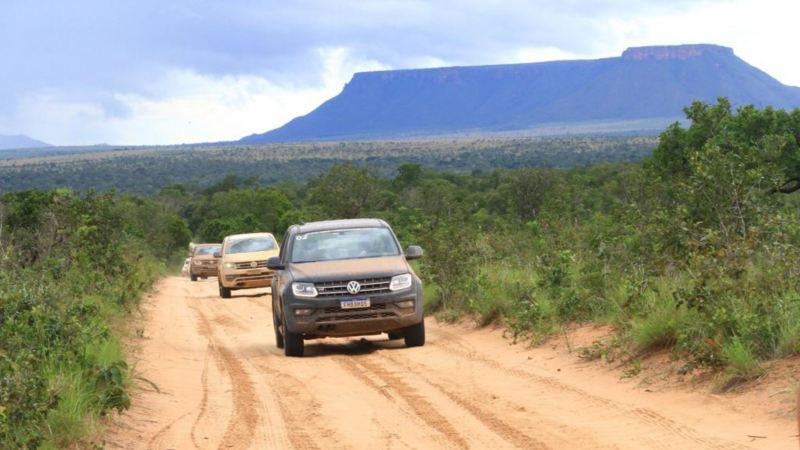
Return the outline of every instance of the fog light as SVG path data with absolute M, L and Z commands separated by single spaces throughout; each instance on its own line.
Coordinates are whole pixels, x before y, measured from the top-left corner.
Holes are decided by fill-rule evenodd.
M 414 301 L 412 300 L 408 300 L 406 301 L 396 302 L 397 307 L 402 308 L 413 308 L 414 306 Z
M 295 316 L 306 316 L 310 315 L 313 311 L 312 309 L 304 308 L 298 308 L 300 309 L 295 309 L 294 312 Z

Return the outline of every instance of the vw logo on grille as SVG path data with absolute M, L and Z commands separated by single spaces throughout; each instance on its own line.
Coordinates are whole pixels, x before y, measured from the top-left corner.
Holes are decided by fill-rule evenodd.
M 347 289 L 350 294 L 354 295 L 359 293 L 361 289 L 361 285 L 356 281 L 350 281 L 347 285 Z
M 252 261 L 251 263 L 250 261 L 250 267 L 253 268 L 257 268 L 258 264 L 256 261 Z

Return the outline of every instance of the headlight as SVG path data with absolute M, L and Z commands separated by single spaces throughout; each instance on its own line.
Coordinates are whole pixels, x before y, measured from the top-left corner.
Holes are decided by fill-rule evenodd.
M 196 265 L 202 265 L 202 261 L 200 260 L 195 260 L 192 262 Z
M 235 268 L 235 264 L 233 263 L 227 262 L 224 264 L 225 268 L 229 269 L 233 269 Z
M 392 278 L 389 287 L 390 291 L 396 291 L 405 289 L 409 288 L 412 284 L 412 278 L 411 274 L 405 274 L 399 275 Z
M 294 295 L 298 297 L 316 297 L 318 294 L 316 289 L 313 283 L 297 282 L 292 283 L 292 290 Z

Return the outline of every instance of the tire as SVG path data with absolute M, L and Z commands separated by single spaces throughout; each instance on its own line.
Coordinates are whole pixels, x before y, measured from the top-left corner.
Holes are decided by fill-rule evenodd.
M 284 352 L 286 356 L 293 357 L 302 357 L 304 353 L 304 341 L 302 335 L 290 332 L 284 327 L 284 334 L 283 338 L 285 347 L 284 348 Z
M 191 273 L 190 278 L 192 282 L 196 282 L 198 278 L 197 275 L 192 274 Z
M 388 339 L 391 340 L 398 340 L 402 338 L 404 338 L 404 336 L 403 332 L 397 331 L 393 332 L 386 333 L 388 334 Z
M 424 319 L 423 321 L 415 325 L 406 328 L 404 332 L 404 338 L 406 347 L 419 347 L 425 345 L 425 332 Z
M 276 344 L 277 348 L 284 349 L 284 338 L 280 330 L 280 323 L 273 309 L 273 322 Z
M 219 287 L 219 293 L 220 297 L 224 299 L 228 299 L 231 298 L 231 289 L 225 287 L 220 284 Z

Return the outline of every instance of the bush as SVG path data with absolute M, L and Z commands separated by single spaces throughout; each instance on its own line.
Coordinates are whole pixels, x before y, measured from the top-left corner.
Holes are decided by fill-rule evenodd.
M 720 390 L 726 390 L 738 384 L 760 377 L 764 372 L 757 359 L 747 344 L 735 337 L 723 345 L 721 352 L 723 360 L 727 365 L 723 381 L 720 385 Z
M 173 230 L 181 228 L 175 215 L 164 214 L 142 214 L 134 208 L 149 209 L 150 204 L 128 198 L 120 200 L 112 194 L 77 196 L 67 191 L 43 194 L 8 194 L 0 198 L 0 203 L 5 209 L 35 214 L 36 220 L 14 221 L 13 226 L 0 222 L 0 326 L 0 448 L 67 447 L 95 432 L 98 418 L 113 410 L 122 411 L 128 407 L 128 368 L 114 331 L 109 325 L 130 310 L 144 290 L 150 286 L 163 269 L 147 240 L 147 229 L 153 229 L 153 240 L 159 239 L 159 229 L 148 226 L 173 223 Z M 173 255 L 183 243 L 180 237 L 163 240 L 157 252 L 162 255 Z M 118 208 L 121 202 L 127 203 L 128 208 Z

